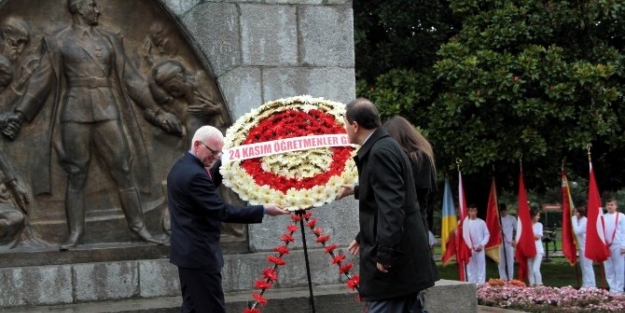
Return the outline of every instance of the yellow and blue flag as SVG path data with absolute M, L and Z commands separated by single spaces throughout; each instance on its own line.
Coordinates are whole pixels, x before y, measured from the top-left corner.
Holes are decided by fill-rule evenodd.
M 446 178 L 445 181 L 442 214 L 441 242 L 442 251 L 441 255 L 445 256 L 446 252 L 447 244 L 449 239 L 455 240 L 453 233 L 457 226 L 458 222 L 456 209 L 454 203 L 448 178 Z

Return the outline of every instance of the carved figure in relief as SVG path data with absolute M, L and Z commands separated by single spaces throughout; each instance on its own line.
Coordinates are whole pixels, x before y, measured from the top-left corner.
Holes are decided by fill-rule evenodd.
M 142 109 L 146 120 L 172 134 L 181 135 L 180 121 L 172 114 L 161 110 L 152 98 L 146 81 L 127 60 L 121 36 L 109 32 L 98 27 L 100 13 L 96 0 L 68 0 L 68 7 L 72 17 L 71 26 L 43 40 L 41 61 L 30 79 L 27 89 L 15 106 L 14 112 L 4 118 L 3 135 L 12 140 L 16 138 L 23 122 L 33 120 L 46 102 L 47 97 L 53 97 L 54 109 L 50 142 L 56 151 L 61 166 L 69 177 L 65 197 L 65 207 L 70 237 L 60 246 L 62 251 L 76 246 L 81 240 L 85 231 L 85 187 L 88 177 L 89 164 L 93 154 L 97 154 L 104 163 L 117 187 L 122 208 L 132 234 L 146 242 L 159 243 L 146 229 L 138 190 L 131 176 L 131 158 L 142 170 L 138 179 L 140 187 L 148 186 L 151 182 L 147 152 L 141 137 L 141 132 L 131 105 L 131 99 Z
M 20 17 L 10 16 L 3 21 L 0 25 L 0 54 L 10 62 L 14 74 L 10 84 L 8 84 L 0 96 L 0 105 L 8 105 L 12 103 L 23 94 L 24 89 L 38 62 L 38 58 L 32 55 L 23 56 L 24 52 L 30 41 L 30 35 L 31 29 L 29 24 Z
M 14 247 L 18 242 L 26 224 L 26 217 L 28 201 L 28 194 L 24 187 L 20 185 L 16 177 L 10 169 L 7 163 L 4 155 L 0 153 L 0 251 L 6 250 Z
M 165 106 L 180 118 L 185 123 L 187 134 L 194 134 L 196 130 L 205 125 L 210 125 L 218 128 L 226 126 L 226 119 L 228 114 L 224 106 L 221 102 L 215 101 L 219 99 L 218 90 L 209 87 L 215 84 L 208 83 L 208 79 L 203 71 L 195 72 L 188 71 L 180 62 L 169 60 L 156 65 L 152 71 L 152 77 L 154 84 L 150 85 L 151 90 L 154 97 L 161 105 Z
M 7 164 L 4 154 L 0 150 L 0 251 L 12 248 L 16 245 L 25 225 L 25 213 L 27 212 L 28 194 L 24 188 L 19 184 L 15 176 Z M 0 55 L 0 89 L 3 89 L 10 84 L 13 78 L 13 71 L 10 61 L 4 57 Z

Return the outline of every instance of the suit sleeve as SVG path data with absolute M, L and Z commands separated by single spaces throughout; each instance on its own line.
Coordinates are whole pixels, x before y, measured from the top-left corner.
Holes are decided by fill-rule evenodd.
M 226 222 L 235 223 L 261 223 L 264 215 L 264 209 L 262 205 L 250 206 L 236 206 L 225 203 L 219 194 L 215 184 L 210 180 L 206 174 L 196 174 L 191 180 L 188 193 L 192 194 L 198 205 L 205 213 L 207 218 L 211 218 Z
M 388 149 L 381 147 L 379 150 L 371 151 L 370 162 L 376 165 L 376 170 L 372 172 L 372 176 L 370 180 L 377 208 L 377 227 L 376 231 L 377 241 L 377 262 L 386 265 L 391 265 L 405 253 L 397 249 L 401 241 L 403 230 L 404 218 L 405 188 L 403 188 L 404 182 L 401 163 L 400 156 Z

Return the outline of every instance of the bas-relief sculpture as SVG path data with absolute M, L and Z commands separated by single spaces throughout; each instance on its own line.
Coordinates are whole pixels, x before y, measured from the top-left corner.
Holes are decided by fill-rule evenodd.
M 163 182 L 172 163 L 188 148 L 190 137 L 201 125 L 210 124 L 225 130 L 232 122 L 216 84 L 179 31 L 175 22 L 156 1 L 94 0 L 60 0 L 48 1 L 22 0 L 6 2 L 0 10 L 2 25 L 2 55 L 0 59 L 0 130 L 5 140 L 1 141 L 0 171 L 0 253 L 16 246 L 26 250 L 39 248 L 44 244 L 66 250 L 102 243 L 116 244 L 135 240 L 155 244 L 167 244 L 168 224 Z M 229 234 L 241 235 L 241 227 L 228 225 Z M 226 198 L 235 197 L 230 191 L 223 191 Z

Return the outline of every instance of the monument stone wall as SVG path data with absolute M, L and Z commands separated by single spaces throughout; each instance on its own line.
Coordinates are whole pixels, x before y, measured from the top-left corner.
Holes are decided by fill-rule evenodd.
M 115 44 L 68 48 L 65 30 L 71 28 L 73 16 L 65 0 L 3 0 L 0 7 L 0 28 L 8 25 L 29 35 L 14 58 L 5 53 L 13 80 L 0 91 L 0 115 L 13 114 L 18 106 L 31 114 L 24 119 L 18 132 L 7 131 L 0 140 L 0 151 L 9 166 L 0 175 L 0 183 L 7 184 L 0 196 L 11 212 L 21 212 L 23 220 L 15 219 L 13 224 L 23 228 L 14 240 L 0 247 L 0 307 L 47 305 L 143 297 L 176 296 L 179 288 L 175 268 L 167 262 L 168 246 L 157 246 L 149 241 L 167 241 L 165 180 L 169 167 L 189 147 L 189 135 L 198 123 L 208 123 L 224 129 L 239 117 L 267 101 L 305 94 L 345 103 L 355 98 L 355 81 L 352 2 L 344 0 L 102 0 L 98 1 L 101 13 L 97 29 L 112 42 L 124 42 L 121 49 Z M 85 132 L 64 130 L 58 127 L 58 120 L 68 119 L 69 109 L 58 106 L 60 99 L 84 96 L 73 93 L 72 87 L 111 88 L 123 114 L 132 114 L 135 126 L 120 118 L 121 128 L 128 137 L 141 137 L 143 152 L 135 139 L 127 139 L 135 191 L 125 194 L 123 170 L 105 158 L 119 150 L 100 148 L 101 141 L 87 139 L 91 161 L 82 169 L 80 157 L 68 152 L 69 140 L 79 137 Z M 286 216 L 250 226 L 225 226 L 224 249 L 228 254 L 224 277 L 226 290 L 251 289 L 268 253 L 277 245 L 290 220 Z M 357 233 L 357 208 L 355 200 L 347 199 L 313 209 L 313 215 L 334 243 L 345 248 Z M 164 72 L 182 69 L 181 79 L 199 91 L 194 95 L 208 112 L 204 120 L 187 114 L 191 101 L 169 89 L 165 83 L 169 76 L 160 76 L 160 65 Z M 316 285 L 340 282 L 342 278 L 309 232 L 308 240 Z M 301 250 L 294 255 L 278 285 L 286 287 L 307 285 Z M 72 218 L 69 210 L 81 196 L 71 195 L 68 190 L 77 191 L 84 192 L 85 222 L 82 239 L 71 243 Z M 89 77 L 71 77 L 83 69 L 68 69 L 66 60 L 83 57 L 99 60 L 103 74 L 96 69 L 88 69 Z M 4 177 L 13 178 L 30 196 L 24 213 L 16 190 Z M 178 132 L 164 121 L 175 116 L 184 131 Z M 45 62 L 52 70 L 47 75 L 37 68 Z M 3 43 L 17 38 L 3 31 Z M 93 106 L 108 103 L 92 95 Z M 136 69 L 138 80 L 127 78 L 132 68 Z M 296 250 L 302 246 L 298 231 L 294 245 Z M 24 95 L 35 94 L 38 100 L 24 101 Z M 88 181 L 82 186 L 79 175 L 86 175 Z M 68 251 L 58 251 L 64 242 Z

